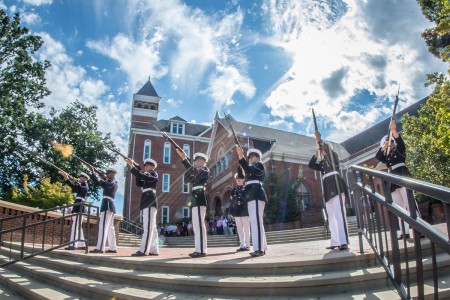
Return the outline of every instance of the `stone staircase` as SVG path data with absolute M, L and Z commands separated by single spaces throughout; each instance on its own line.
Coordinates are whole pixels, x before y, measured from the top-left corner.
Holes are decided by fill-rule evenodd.
M 319 240 L 325 240 L 329 239 L 325 227 L 313 227 L 309 228 L 297 229 L 292 230 L 274 231 L 266 232 L 267 241 L 269 245 L 292 243 Z M 160 237 L 160 247 L 192 248 L 194 244 L 194 236 L 171 236 L 169 237 Z M 208 235 L 207 240 L 208 247 L 234 247 L 239 246 L 239 242 L 237 234 L 235 235 Z M 137 235 L 120 232 L 117 239 L 119 246 L 134 247 L 140 246 L 141 238 Z M 354 222 L 349 222 L 348 224 L 349 236 L 356 236 L 358 232 L 357 224 Z
M 248 253 L 236 252 L 236 246 L 208 248 L 208 254 L 205 258 L 190 259 L 187 254 L 193 249 L 168 247 L 161 249 L 160 256 L 130 257 L 136 248 L 120 246 L 118 254 L 85 254 L 81 251 L 71 251 L 57 250 L 9 266 L 0 270 L 0 292 L 3 284 L 3 294 L 30 299 L 285 299 L 401 299 L 393 288 L 384 270 L 378 263 L 368 244 L 364 246 L 366 253 L 359 253 L 358 237 L 353 235 L 350 239 L 350 251 L 331 251 L 325 250 L 329 240 L 314 240 L 283 244 L 279 243 L 270 244 L 266 256 L 251 258 Z M 438 272 L 446 275 L 440 278 L 440 299 L 450 298 L 450 259 L 447 254 L 438 256 Z M 429 278 L 433 268 L 428 257 L 430 246 L 428 241 L 422 240 L 422 246 L 424 258 L 424 277 Z M 5 242 L 0 251 L 0 260 L 9 255 L 18 255 L 19 245 L 14 244 L 10 253 L 9 243 Z M 414 256 L 413 245 L 409 243 L 408 256 L 411 260 Z M 431 291 L 426 289 L 426 298 L 430 298 Z M 27 251 L 31 252 L 32 248 L 28 245 Z

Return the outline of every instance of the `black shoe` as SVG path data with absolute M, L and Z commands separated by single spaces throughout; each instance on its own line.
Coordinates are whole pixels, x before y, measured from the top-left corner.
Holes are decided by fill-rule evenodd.
M 340 246 L 339 249 L 340 250 L 348 250 L 348 245 L 346 244 L 344 244 Z
M 188 255 L 191 257 L 194 258 L 202 257 L 204 257 L 207 255 L 204 253 L 195 252 Z
M 147 255 L 152 256 L 159 256 L 159 254 L 157 253 L 150 253 Z
M 340 246 L 330 246 L 328 247 L 325 248 L 329 250 L 334 250 L 336 248 L 340 248 Z
M 109 253 L 117 253 L 117 250 L 107 250 L 104 252 Z
M 104 253 L 104 251 L 96 249 L 92 249 L 94 250 L 90 250 L 89 253 Z
M 75 249 L 77 250 L 86 250 L 86 247 L 79 247 L 77 248 Z
M 241 248 L 241 247 L 236 250 L 237 251 L 249 251 L 249 247 Z
M 424 239 L 426 237 L 422 234 L 420 237 L 420 239 Z
M 257 257 L 265 255 L 265 251 L 261 251 L 257 250 L 252 253 L 249 254 L 253 257 Z
M 408 239 L 410 238 L 410 235 L 408 234 L 404 234 L 406 235 L 401 234 L 398 238 L 398 240 L 402 240 L 403 238 Z
M 64 248 L 64 250 L 76 250 L 77 248 L 73 246 L 69 246 L 69 247 Z
M 146 254 L 141 252 L 142 251 L 137 251 L 137 252 L 132 254 L 131 256 L 146 256 Z

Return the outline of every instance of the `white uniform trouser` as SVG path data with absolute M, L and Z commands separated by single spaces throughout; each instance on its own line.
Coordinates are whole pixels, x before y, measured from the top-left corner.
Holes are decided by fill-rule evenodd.
M 195 252 L 202 253 L 207 253 L 207 238 L 205 222 L 206 206 L 196 206 L 192 208 L 192 222 L 195 240 Z
M 337 195 L 326 202 L 326 207 L 328 218 L 328 222 L 331 238 L 331 246 L 340 246 L 344 244 L 348 244 L 346 232 L 345 228 L 347 228 L 347 221 L 346 217 L 345 208 L 344 209 L 344 215 L 342 212 L 341 207 L 341 203 L 339 195 Z M 345 198 L 345 194 L 341 193 L 342 202 Z
M 394 191 L 391 194 L 393 202 L 402 208 L 408 211 L 409 213 L 409 208 L 407 195 L 407 191 L 405 187 L 400 187 L 402 188 L 398 188 Z M 399 228 L 403 235 L 405 233 L 402 227 L 402 223 L 400 217 L 399 220 Z M 405 232 L 409 232 L 409 228 L 405 230 L 407 231 Z M 405 223 L 405 227 L 409 225 Z
M 250 221 L 249 216 L 244 216 L 240 217 L 235 217 L 235 221 L 238 235 L 240 243 L 240 248 L 246 248 L 250 246 Z
M 248 209 L 251 228 L 253 250 L 255 251 L 260 250 L 258 251 L 263 251 L 267 250 L 267 243 L 266 238 L 263 221 L 263 217 L 265 205 L 265 201 L 256 200 L 252 200 L 248 202 Z
M 109 250 L 113 251 L 117 250 L 116 240 L 114 226 L 114 213 L 110 211 L 104 211 L 100 213 L 98 240 L 97 244 L 96 249 L 100 250 L 105 251 L 106 240 L 108 242 Z
M 142 210 L 143 222 L 143 227 L 144 231 L 142 235 L 141 244 L 139 251 L 146 254 L 151 253 L 155 254 L 159 254 L 159 245 L 158 240 L 159 242 L 158 234 L 156 226 L 156 222 L 157 210 L 155 207 L 148 207 Z
M 78 213 L 72 216 L 72 223 L 71 230 L 70 241 L 78 240 L 79 239 L 84 240 L 84 235 L 82 227 L 83 221 L 83 215 L 79 215 Z M 73 243 L 69 246 L 73 246 L 77 248 L 82 247 L 86 247 L 85 242 L 79 241 L 77 241 Z M 81 224 L 81 229 L 79 232 L 79 224 Z M 78 231 L 79 233 L 80 231 L 79 236 L 78 235 Z M 81 218 L 81 223 L 80 221 Z

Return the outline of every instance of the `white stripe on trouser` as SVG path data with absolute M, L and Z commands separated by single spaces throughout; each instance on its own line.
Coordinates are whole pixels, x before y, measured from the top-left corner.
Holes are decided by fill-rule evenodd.
M 195 237 L 195 252 L 202 253 L 207 253 L 207 238 L 205 222 L 206 208 L 206 206 L 200 206 L 200 217 L 198 212 L 199 208 L 199 206 L 192 207 L 192 221 L 193 229 Z
M 409 212 L 410 211 L 408 203 L 407 192 L 406 188 L 404 187 L 400 187 L 402 188 L 397 188 L 391 195 L 394 203 Z M 402 219 L 398 218 L 399 222 L 399 228 L 403 235 L 405 233 L 402 227 L 401 220 Z M 409 232 L 409 228 L 405 230 L 407 231 L 407 234 Z M 406 222 L 404 226 L 409 226 Z
M 78 230 L 80 222 L 82 225 L 83 221 L 83 215 L 75 214 L 77 215 L 72 216 L 72 223 L 71 230 L 70 241 L 73 241 L 79 239 L 84 240 L 84 235 L 83 230 L 81 225 L 80 235 L 78 238 Z M 86 247 L 85 242 L 79 241 L 77 241 L 73 243 L 69 246 L 73 246 L 77 248 L 80 247 Z M 81 223 L 80 221 L 81 218 Z
M 143 222 L 143 227 L 144 231 L 142 235 L 141 244 L 139 251 L 146 254 L 151 253 L 155 254 L 159 254 L 158 234 L 156 226 L 157 209 L 154 207 L 148 208 L 148 207 L 142 210 Z
M 248 202 L 248 209 L 250 222 L 252 242 L 254 252 L 256 250 L 263 251 L 267 250 L 267 244 L 265 232 L 263 224 L 263 217 L 265 205 L 265 201 L 256 200 L 252 200 Z M 258 217 L 259 215 L 259 229 L 258 226 Z M 258 213 L 257 210 L 257 201 L 258 203 Z M 261 240 L 261 246 L 259 243 Z
M 326 202 L 326 208 L 328 216 L 328 223 L 331 237 L 331 241 L 330 246 L 340 246 L 347 243 L 345 228 L 349 228 L 343 223 L 347 224 L 347 220 L 345 214 L 343 216 L 341 208 L 341 203 L 339 195 L 337 195 Z M 344 192 L 340 195 L 344 202 L 345 196 Z
M 117 250 L 116 240 L 114 226 L 114 213 L 110 211 L 104 211 L 100 213 L 98 240 L 97 244 L 96 249 L 100 250 L 105 251 L 106 242 L 108 242 L 109 250 L 113 251 Z
M 245 248 L 250 246 L 250 221 L 249 216 L 243 216 L 241 217 L 235 217 L 235 221 L 240 243 L 240 248 Z

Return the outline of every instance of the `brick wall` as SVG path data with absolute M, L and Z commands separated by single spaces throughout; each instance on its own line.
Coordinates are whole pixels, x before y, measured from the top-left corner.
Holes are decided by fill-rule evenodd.
M 55 212 L 40 213 L 38 209 L 0 200 L 0 215 L 1 231 L 18 228 L 12 232 L 6 233 L 1 236 L 2 241 L 7 241 L 20 242 L 24 238 L 26 243 L 42 244 L 43 240 L 46 244 L 57 245 L 62 243 L 69 242 L 72 222 L 70 215 L 66 215 L 65 219 L 60 219 L 64 214 Z M 98 231 L 97 220 L 96 216 L 92 216 L 89 227 L 89 245 L 95 246 L 97 241 Z M 119 231 L 119 224 L 122 218 L 121 216 L 115 216 L 114 221 L 116 236 Z M 84 217 L 83 230 L 87 239 L 87 216 Z M 27 215 L 21 218 L 16 218 L 9 220 L 5 220 L 6 218 Z M 26 227 L 25 231 L 21 230 L 25 222 Z

